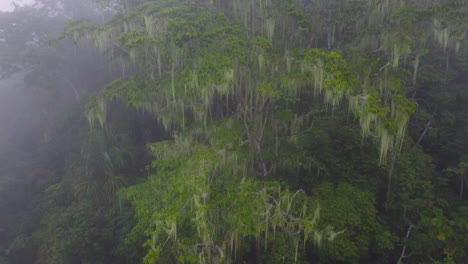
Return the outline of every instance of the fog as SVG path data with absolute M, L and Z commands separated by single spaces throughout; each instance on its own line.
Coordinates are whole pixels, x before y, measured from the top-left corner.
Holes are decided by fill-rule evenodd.
M 54 181 L 51 171 L 62 168 L 67 155 L 80 150 L 71 148 L 78 142 L 64 142 L 57 144 L 60 137 L 67 140 L 67 134 L 79 133 L 78 129 L 84 119 L 83 111 L 86 101 L 110 80 L 114 70 L 106 58 L 92 45 L 79 45 L 67 39 L 58 40 L 68 20 L 75 18 L 87 18 L 101 22 L 105 15 L 103 10 L 97 11 L 95 2 L 89 1 L 16 1 L 15 7 L 7 1 L 0 2 L 0 11 L 0 233 L 0 242 L 2 249 L 0 256 L 0 263 L 4 263 L 5 243 L 9 244 L 20 234 L 32 234 L 34 219 L 39 217 L 35 208 L 39 198 L 43 196 L 47 182 Z M 31 256 L 20 252 L 16 256 L 11 255 L 8 260 L 17 263 L 31 263 Z M 76 116 L 77 127 L 63 125 L 72 115 Z
M 300 263 L 468 263 L 468 0 L 32 0 L 0 1 L 0 264 L 13 264 L 246 263 L 253 264 Z
M 32 5 L 36 2 L 33 0 L 1 0 L 0 3 L 0 11 L 5 11 L 10 12 L 14 10 L 15 9 L 15 5 L 20 7 L 22 6 L 31 5 Z
M 24 73 L 17 73 L 4 80 L 0 81 L 0 121 L 2 125 L 0 127 L 0 144 L 4 151 L 7 147 L 12 148 L 15 143 L 17 144 L 21 141 L 28 141 L 19 135 L 19 132 L 27 131 L 28 130 L 20 127 L 24 124 L 27 124 L 31 119 L 27 117 L 36 109 L 30 103 L 31 98 L 24 96 L 28 94 L 24 89 L 24 81 L 23 83 Z M 34 127 L 30 127 L 31 130 Z
M 107 73 L 102 71 L 104 59 L 95 48 L 83 47 L 64 40 L 53 44 L 47 42 L 59 37 L 67 19 L 74 13 L 78 15 L 81 11 L 89 15 L 96 10 L 89 12 L 72 8 L 71 13 L 64 12 L 62 7 L 50 1 L 44 1 L 41 7 L 32 8 L 19 4 L 13 12 L 2 15 L 0 19 L 0 67 L 0 121 L 0 141 L 2 146 L 11 145 L 20 145 L 32 148 L 48 140 L 47 131 L 65 109 L 74 103 L 78 103 L 84 97 L 101 85 L 104 85 Z M 43 16 L 50 13 L 53 8 L 57 8 L 65 15 Z M 84 0 L 81 4 L 72 6 L 83 8 L 86 4 Z

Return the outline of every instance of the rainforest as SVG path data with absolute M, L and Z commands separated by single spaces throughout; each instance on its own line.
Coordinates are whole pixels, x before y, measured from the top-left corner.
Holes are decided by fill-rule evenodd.
M 468 263 L 468 0 L 39 0 L 14 2 L 0 13 L 0 264 L 134 264 L 211 263 L 215 264 L 338 263 L 418 263 Z

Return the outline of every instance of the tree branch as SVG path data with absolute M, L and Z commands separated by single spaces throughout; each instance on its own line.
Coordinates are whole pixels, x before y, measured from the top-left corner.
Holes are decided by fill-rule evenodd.
M 411 256 L 414 252 L 412 252 L 408 255 L 405 255 L 405 254 L 407 247 L 406 243 L 405 243 L 399 258 L 397 262 L 397 264 L 403 263 L 402 262 L 402 260 Z M 413 224 L 411 224 L 408 229 L 406 234 L 406 238 L 409 238 L 411 231 L 414 227 L 415 228 L 417 227 Z
M 423 132 L 420 136 L 415 144 L 415 145 L 419 145 L 423 138 L 426 134 L 429 128 L 433 118 L 433 116 L 428 122 L 425 127 L 424 131 Z

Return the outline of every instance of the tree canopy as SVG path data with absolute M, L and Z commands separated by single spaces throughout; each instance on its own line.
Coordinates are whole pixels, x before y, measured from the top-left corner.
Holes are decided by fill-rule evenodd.
M 20 73 L 25 87 L 43 95 L 44 102 L 34 102 L 32 109 L 41 109 L 41 114 L 27 113 L 29 119 L 40 117 L 48 121 L 29 125 L 43 133 L 27 145 L 40 159 L 6 151 L 0 158 L 11 156 L 15 162 L 0 170 L 0 195 L 7 197 L 1 209 L 22 220 L 18 224 L 11 218 L 1 219 L 0 263 L 369 263 L 464 263 L 467 259 L 467 143 L 468 5 L 467 1 L 304 0 L 125 0 L 121 1 L 98 1 L 88 5 L 65 0 L 61 5 L 43 0 L 41 8 L 18 7 L 13 13 L 0 13 L 0 19 L 23 28 L 20 35 L 13 26 L 0 30 L 1 77 L 7 81 Z M 47 23 L 63 26 L 53 31 Z

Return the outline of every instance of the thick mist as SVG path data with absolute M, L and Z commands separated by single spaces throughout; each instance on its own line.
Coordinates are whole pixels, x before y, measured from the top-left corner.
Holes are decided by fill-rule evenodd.
M 16 1 L 6 10 L 10 1 L 0 0 L 0 23 L 0 264 L 105 264 L 153 263 L 248 264 L 309 263 L 327 264 L 386 263 L 468 263 L 468 0 L 33 0 Z
M 86 45 L 79 45 L 68 40 L 58 40 L 68 20 L 76 18 L 86 18 L 101 22 L 106 15 L 105 10 L 98 10 L 95 2 L 87 1 L 37 1 L 32 5 L 18 5 L 10 12 L 0 12 L 0 243 L 3 251 L 0 255 L 0 263 L 4 263 L 5 250 L 12 250 L 10 242 L 32 235 L 33 229 L 41 215 L 37 206 L 47 186 L 53 182 L 54 172 L 62 170 L 66 158 L 74 152 L 79 152 L 79 148 L 74 148 L 74 142 L 65 142 L 68 134 L 79 133 L 78 126 L 72 127 L 66 123 L 73 115 L 76 123 L 84 120 L 83 111 L 86 101 L 110 80 L 114 70 L 105 57 L 93 47 Z M 27 251 L 21 251 L 21 244 L 14 246 L 20 250 L 7 258 L 14 263 L 31 263 L 32 255 Z

